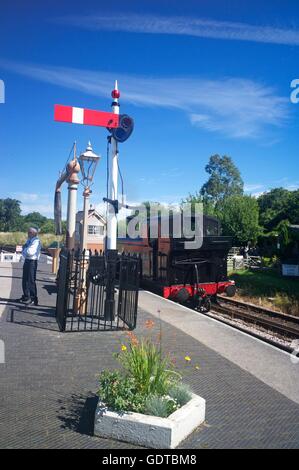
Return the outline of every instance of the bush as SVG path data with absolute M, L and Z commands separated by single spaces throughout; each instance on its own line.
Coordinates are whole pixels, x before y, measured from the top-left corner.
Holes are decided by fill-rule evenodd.
M 168 393 L 170 397 L 171 397 L 181 406 L 185 405 L 188 401 L 190 401 L 192 395 L 190 389 L 187 385 L 182 383 L 178 383 L 169 389 Z
M 285 313 L 290 315 L 297 316 L 299 315 L 299 301 L 285 294 L 277 293 L 274 298 L 273 303 L 275 306 Z
M 138 390 L 134 378 L 122 375 L 119 371 L 103 371 L 100 376 L 99 381 L 100 387 L 98 393 L 101 400 L 105 403 L 107 407 L 112 409 L 115 411 L 126 411 L 141 412 L 143 411 L 146 399 Z
M 235 280 L 239 296 L 242 300 L 261 305 L 270 308 L 279 308 L 283 313 L 297 315 L 299 314 L 299 284 L 297 279 L 295 279 L 284 277 L 277 271 L 273 269 L 265 270 L 253 272 L 249 270 L 234 272 L 229 278 Z
M 149 396 L 145 403 L 144 414 L 151 415 L 161 417 L 167 417 L 175 411 L 180 407 L 175 399 L 169 396 Z
M 174 368 L 174 366 L 169 356 L 163 356 L 160 345 L 155 343 L 148 337 L 139 340 L 133 333 L 129 333 L 129 339 L 128 344 L 121 345 L 121 352 L 114 355 L 122 366 L 122 370 L 106 371 L 102 372 L 99 377 L 99 387 L 98 394 L 102 402 L 109 408 L 115 411 L 121 412 L 128 411 L 149 414 L 162 417 L 166 417 L 186 403 L 191 399 L 191 394 L 188 388 L 181 383 L 182 377 Z

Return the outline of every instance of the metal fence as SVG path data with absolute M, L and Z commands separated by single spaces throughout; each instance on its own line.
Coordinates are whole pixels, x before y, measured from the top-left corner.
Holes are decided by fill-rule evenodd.
M 116 250 L 110 250 L 106 253 L 92 253 L 84 250 L 83 252 L 77 251 L 62 251 L 60 255 L 60 264 L 57 281 L 58 287 L 56 309 L 56 318 L 60 331 L 90 331 L 101 330 L 134 329 L 136 325 L 141 262 L 140 258 L 134 255 L 126 254 L 117 255 Z

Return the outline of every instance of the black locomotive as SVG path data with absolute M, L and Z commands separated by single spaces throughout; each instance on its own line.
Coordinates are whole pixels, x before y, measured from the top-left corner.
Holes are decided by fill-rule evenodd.
M 167 237 L 163 236 L 163 217 L 157 217 L 148 221 L 142 237 L 132 238 L 118 238 L 118 250 L 122 251 L 140 254 L 142 261 L 142 286 L 159 294 L 166 298 L 189 305 L 201 311 L 209 311 L 211 303 L 211 298 L 220 293 L 225 293 L 232 297 L 235 293 L 235 286 L 234 281 L 229 281 L 227 277 L 227 256 L 232 244 L 232 238 L 221 235 L 220 222 L 214 217 L 203 215 L 202 229 L 190 240 L 184 231 L 184 237 L 173 237 L 174 218 L 169 216 L 169 229 Z M 191 229 L 195 222 L 194 216 L 191 221 Z

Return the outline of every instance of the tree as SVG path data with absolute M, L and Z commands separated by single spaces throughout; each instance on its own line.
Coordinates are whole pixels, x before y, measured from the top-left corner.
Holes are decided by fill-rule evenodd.
M 244 184 L 238 169 L 229 156 L 224 156 L 222 157 L 217 154 L 210 157 L 209 163 L 206 165 L 205 170 L 210 176 L 208 180 L 201 188 L 200 193 L 205 201 L 208 201 L 214 205 L 214 207 L 218 206 L 228 197 L 236 195 L 243 195 L 243 188 Z
M 242 245 L 246 244 L 250 241 L 255 244 L 260 233 L 259 218 L 259 208 L 257 200 L 251 196 L 243 195 L 235 195 L 226 198 L 223 203 L 221 212 L 219 214 L 222 224 L 223 235 L 233 236 L 236 242 Z
M 29 213 L 23 217 L 23 221 L 24 229 L 27 230 L 31 226 L 35 227 L 39 229 L 48 221 L 47 217 L 46 217 L 42 215 L 38 212 L 31 212 L 33 213 Z
M 41 233 L 55 233 L 54 223 L 53 219 L 47 219 L 46 222 L 42 223 L 42 224 L 39 228 Z
M 287 221 L 292 224 L 299 224 L 299 190 L 292 191 L 279 187 L 281 188 L 275 188 L 268 192 L 263 194 L 258 198 L 258 202 L 260 211 L 260 224 L 266 232 L 273 231 L 277 231 L 277 230 L 281 221 Z
M 297 191 L 291 191 L 290 193 L 290 197 L 288 203 L 288 219 L 291 224 L 299 224 L 299 190 L 295 190 Z
M 67 230 L 67 225 L 66 221 L 63 221 L 62 219 L 62 234 L 65 235 L 67 231 L 66 228 Z
M 181 201 L 181 207 L 182 209 L 184 204 L 188 203 L 192 205 L 196 203 L 202 203 L 203 205 L 203 213 L 207 215 L 215 216 L 215 209 L 214 205 L 211 200 L 204 198 L 200 193 L 196 191 L 192 196 L 191 192 L 186 198 Z
M 5 232 L 17 230 L 20 224 L 21 220 L 21 214 L 20 201 L 15 199 L 7 198 L 0 200 L 0 230 Z
M 0 199 L 0 231 L 7 232 L 11 232 L 18 231 L 27 232 L 28 228 L 32 226 L 37 228 L 43 233 L 54 233 L 54 221 L 42 215 L 38 212 L 32 212 L 24 216 L 21 215 L 20 201 L 13 199 L 8 198 L 6 199 Z M 62 225 L 63 233 L 66 234 L 66 222 L 62 220 Z
M 260 211 L 260 223 L 266 232 L 271 231 L 276 227 L 279 222 L 288 218 L 288 208 L 290 197 L 290 193 L 287 189 L 281 188 L 275 188 L 268 192 L 263 194 L 258 198 L 258 202 Z

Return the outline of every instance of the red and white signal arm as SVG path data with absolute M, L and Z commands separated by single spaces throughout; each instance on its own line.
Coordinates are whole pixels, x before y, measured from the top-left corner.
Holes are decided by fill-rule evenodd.
M 75 107 L 56 104 L 54 107 L 54 120 L 56 121 L 73 123 L 85 125 L 100 126 L 100 127 L 117 128 L 119 125 L 119 115 L 115 113 L 93 110 L 82 108 Z

